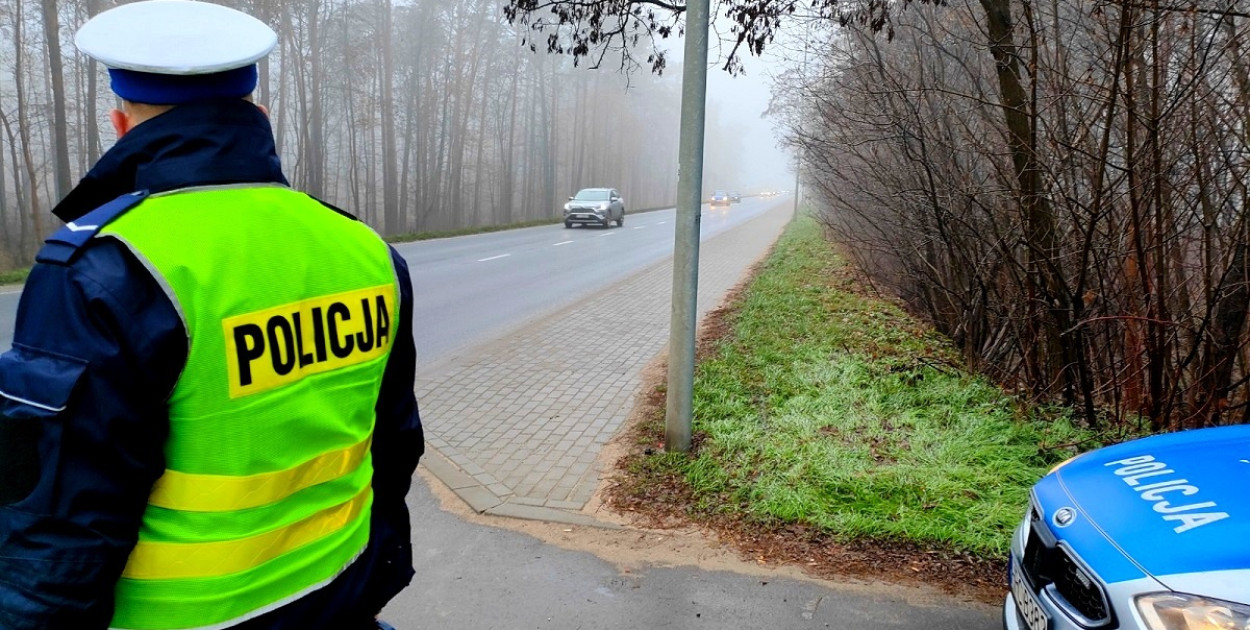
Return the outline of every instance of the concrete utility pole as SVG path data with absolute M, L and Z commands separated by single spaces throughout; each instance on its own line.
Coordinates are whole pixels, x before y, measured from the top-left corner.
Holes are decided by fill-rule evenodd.
M 692 398 L 697 311 L 698 262 L 699 258 L 706 89 L 709 10 L 709 0 L 687 0 L 679 157 L 678 198 L 677 202 L 666 411 L 665 446 L 669 452 L 687 452 L 691 442 Z

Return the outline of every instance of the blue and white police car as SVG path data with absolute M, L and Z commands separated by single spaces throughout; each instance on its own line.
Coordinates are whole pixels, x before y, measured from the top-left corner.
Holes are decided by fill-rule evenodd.
M 1250 425 L 1178 432 L 1141 439 L 1085 453 L 1055 468 L 1032 489 L 1030 510 L 1014 535 L 1011 546 L 1009 577 L 1010 590 L 1004 606 L 1004 626 L 1009 630 L 1126 629 L 1159 630 L 1250 630 Z

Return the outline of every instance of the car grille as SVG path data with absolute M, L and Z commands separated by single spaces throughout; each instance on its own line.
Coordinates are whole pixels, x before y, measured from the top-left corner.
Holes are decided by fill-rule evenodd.
M 1101 626 L 1110 621 L 1110 612 L 1103 592 L 1096 580 L 1075 561 L 1063 547 L 1046 545 L 1036 532 L 1036 528 L 1046 526 L 1035 519 L 1030 530 L 1021 567 L 1032 586 L 1037 590 L 1053 583 L 1055 591 L 1073 611 L 1085 618 L 1089 625 Z
M 1074 562 L 1062 549 L 1058 559 L 1059 569 L 1054 582 L 1056 589 L 1061 596 L 1085 617 L 1093 621 L 1104 621 L 1107 617 L 1107 612 L 1101 590 L 1091 577 Z

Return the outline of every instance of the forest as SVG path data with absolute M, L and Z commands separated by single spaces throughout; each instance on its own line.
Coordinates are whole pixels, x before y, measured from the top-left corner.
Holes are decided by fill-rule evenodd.
M 831 236 L 877 288 L 902 300 L 953 340 L 968 360 L 1026 398 L 1043 403 L 1060 402 L 1094 426 L 1150 431 L 1250 422 L 1250 258 L 1250 144 L 1250 69 L 1247 54 L 1250 19 L 1245 2 L 1166 2 L 1155 0 L 954 0 L 940 5 L 893 2 L 887 21 L 849 14 L 817 21 L 818 35 L 805 77 L 782 82 L 789 140 L 801 153 L 805 186 Z
M 284 169 L 292 185 L 348 210 L 387 236 L 557 218 L 564 200 L 582 187 L 609 186 L 621 190 L 630 210 L 671 205 L 675 198 L 680 73 L 625 75 L 523 45 L 524 30 L 509 24 L 497 2 L 478 0 L 228 0 L 221 2 L 264 20 L 279 33 L 279 45 L 261 65 L 255 101 L 268 107 Z M 9 0 L 0 4 L 0 270 L 28 265 L 43 238 L 60 224 L 49 211 L 115 140 L 106 112 L 117 105 L 104 68 L 75 50 L 73 33 L 91 16 L 118 4 L 109 0 Z

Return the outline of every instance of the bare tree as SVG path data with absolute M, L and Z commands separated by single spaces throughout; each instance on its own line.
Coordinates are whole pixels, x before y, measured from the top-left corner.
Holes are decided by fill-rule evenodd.
M 53 97 L 53 151 L 55 158 L 55 194 L 59 198 L 67 194 L 72 186 L 71 182 L 67 120 L 65 96 L 64 77 L 60 39 L 60 24 L 56 0 L 41 0 L 42 20 L 50 70 L 49 78 Z

